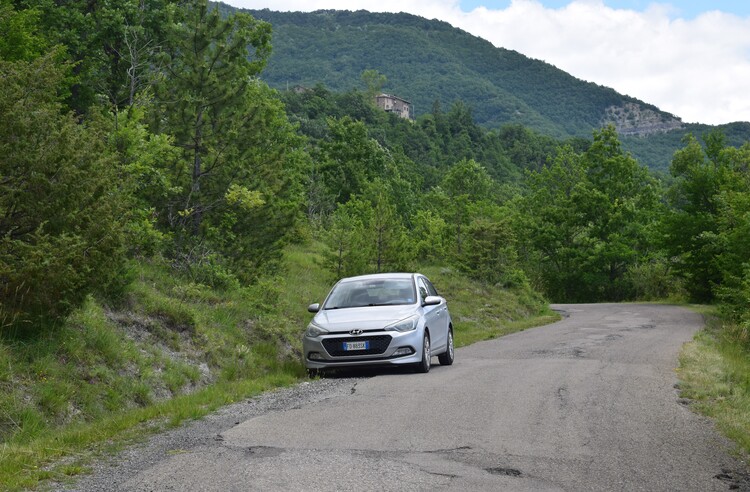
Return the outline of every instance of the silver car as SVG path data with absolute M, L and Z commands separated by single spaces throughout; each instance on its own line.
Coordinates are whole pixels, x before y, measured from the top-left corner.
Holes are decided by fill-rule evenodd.
M 437 355 L 441 365 L 451 365 L 454 360 L 453 326 L 445 299 L 439 296 L 433 285 L 425 276 L 418 273 L 387 273 L 344 278 L 335 284 L 322 305 L 316 303 L 309 306 L 308 311 L 316 314 L 307 327 L 303 339 L 303 350 L 306 367 L 311 376 L 330 368 L 381 365 L 411 365 L 419 372 L 427 373 L 430 369 L 432 356 Z

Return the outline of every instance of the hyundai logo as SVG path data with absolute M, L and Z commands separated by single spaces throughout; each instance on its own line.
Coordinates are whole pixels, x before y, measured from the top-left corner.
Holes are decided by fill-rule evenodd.
M 349 332 L 351 336 L 352 335 L 361 335 L 363 332 L 363 330 L 359 329 L 354 329 Z

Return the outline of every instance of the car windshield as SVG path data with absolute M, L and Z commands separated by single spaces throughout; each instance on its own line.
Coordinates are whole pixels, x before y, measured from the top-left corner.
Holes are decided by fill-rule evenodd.
M 334 309 L 371 306 L 411 304 L 416 303 L 416 295 L 413 283 L 410 278 L 380 279 L 364 279 L 341 282 L 335 286 L 325 303 L 324 309 Z

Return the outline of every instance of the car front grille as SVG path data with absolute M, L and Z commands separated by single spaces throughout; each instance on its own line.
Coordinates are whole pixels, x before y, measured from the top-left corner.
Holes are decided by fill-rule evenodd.
M 347 337 L 337 338 L 329 338 L 322 341 L 324 347 L 329 354 L 334 357 L 347 356 L 375 355 L 384 353 L 388 347 L 392 338 L 390 335 L 378 335 L 374 336 Z M 369 348 L 365 350 L 348 351 L 344 350 L 344 342 L 360 342 L 362 341 L 369 341 Z

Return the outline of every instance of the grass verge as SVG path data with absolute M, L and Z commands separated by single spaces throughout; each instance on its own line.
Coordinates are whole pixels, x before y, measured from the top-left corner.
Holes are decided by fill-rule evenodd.
M 25 490 L 34 488 L 44 481 L 51 480 L 62 482 L 87 471 L 91 460 L 104 453 L 112 452 L 130 443 L 134 443 L 154 433 L 177 426 L 186 420 L 199 418 L 225 405 L 260 394 L 265 391 L 294 383 L 300 378 L 299 373 L 280 372 L 255 379 L 214 385 L 192 394 L 180 396 L 141 408 L 113 414 L 91 423 L 79 423 L 60 427 L 43 436 L 23 443 L 7 444 L 0 448 L 0 481 L 3 485 L 3 490 Z
M 684 346 L 680 356 L 678 372 L 681 394 L 685 398 L 692 400 L 691 408 L 715 421 L 717 428 L 726 436 L 737 444 L 737 454 L 746 459 L 750 454 L 750 353 L 730 335 L 734 331 L 732 327 L 716 315 L 715 310 L 707 308 L 700 308 L 706 319 L 706 327 L 695 336 L 693 340 Z

